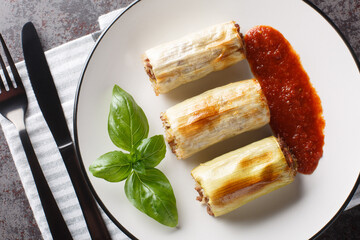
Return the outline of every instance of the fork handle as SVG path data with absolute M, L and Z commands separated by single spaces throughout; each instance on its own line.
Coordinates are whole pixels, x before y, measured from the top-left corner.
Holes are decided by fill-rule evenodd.
M 55 200 L 43 173 L 33 148 L 29 137 L 27 131 L 24 129 L 19 131 L 19 135 L 28 160 L 29 164 L 36 186 L 38 192 L 40 197 L 41 202 L 53 239 L 59 239 L 63 240 L 68 239 L 73 239 L 68 228 Z

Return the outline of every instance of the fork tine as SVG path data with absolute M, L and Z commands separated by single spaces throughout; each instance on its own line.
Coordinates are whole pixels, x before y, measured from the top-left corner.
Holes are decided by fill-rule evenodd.
M 1 92 L 5 91 L 6 90 L 2 79 L 0 75 L 0 88 Z M 0 55 L 0 57 L 1 57 L 1 56 Z
M 11 80 L 11 79 L 6 68 L 6 66 L 0 54 L 0 64 L 2 68 L 5 78 L 9 87 L 9 88 L 13 87 Z
M 9 65 L 11 70 L 14 77 L 15 82 L 17 86 L 22 86 L 21 78 L 20 77 L 18 72 L 16 68 L 13 60 L 11 56 L 3 38 L 1 34 L 0 35 L 0 40 Z M 7 78 L 8 85 L 10 80 L 11 85 L 9 85 L 9 87 L 13 85 L 12 84 L 10 77 L 8 80 Z

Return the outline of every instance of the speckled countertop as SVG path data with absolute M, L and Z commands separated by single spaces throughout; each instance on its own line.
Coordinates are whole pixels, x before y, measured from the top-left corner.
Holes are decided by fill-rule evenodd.
M 114 1 L 96 0 L 78 0 L 74 1 L 68 0 L 0 0 L 0 31 L 8 45 L 15 61 L 23 60 L 20 37 L 21 28 L 25 22 L 31 21 L 40 29 L 39 34 L 44 43 L 43 45 L 46 50 L 98 30 L 97 18 L 101 15 L 129 4 L 133 0 L 118 0 Z M 6 142 L 4 135 L 0 128 L 0 239 L 41 239 L 41 235 L 34 218 Z M 356 56 L 360 60 L 360 0 L 310 0 L 328 16 L 341 31 L 354 50 Z M 360 239 L 360 205 L 341 214 L 333 224 L 321 235 L 318 239 Z

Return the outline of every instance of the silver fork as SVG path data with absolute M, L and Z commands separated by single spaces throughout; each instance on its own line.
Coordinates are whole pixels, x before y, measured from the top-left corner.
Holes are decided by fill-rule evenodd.
M 8 88 L 7 89 L 0 75 L 0 113 L 15 125 L 17 129 L 34 179 L 49 227 L 53 239 L 72 239 L 69 229 L 68 229 L 46 180 L 36 156 L 26 129 L 25 122 L 25 115 L 27 110 L 28 104 L 27 96 L 20 77 L 12 58 L 1 34 L 0 35 L 0 41 L 12 73 L 16 87 L 12 81 L 9 72 L 7 71 L 5 63 L 0 55 L 0 64 L 3 71 Z

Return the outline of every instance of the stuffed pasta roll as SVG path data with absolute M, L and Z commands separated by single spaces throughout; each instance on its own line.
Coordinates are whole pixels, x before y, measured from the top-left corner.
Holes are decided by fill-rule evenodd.
M 245 57 L 243 41 L 239 31 L 239 26 L 233 21 L 215 25 L 196 33 L 190 34 L 177 40 L 162 44 L 146 51 L 143 56 L 143 61 L 145 70 L 149 77 L 156 95 L 165 93 L 181 85 L 201 78 L 212 72 L 224 69 L 244 59 Z
M 260 85 L 256 79 L 250 79 L 228 84 L 205 92 L 199 95 L 186 100 L 170 108 L 165 112 L 160 115 L 165 129 L 165 138 L 178 159 L 184 159 L 189 157 L 195 153 L 221 141 L 244 132 L 259 128 L 270 122 L 270 114 L 266 99 L 261 89 Z
M 198 200 L 207 205 L 208 213 L 216 217 L 228 213 L 254 199 L 293 182 L 295 176 L 297 172 L 296 162 L 292 157 L 286 146 L 274 137 L 269 137 L 223 155 L 203 164 L 193 169 L 191 173 L 196 182 L 196 189 L 199 193 Z

